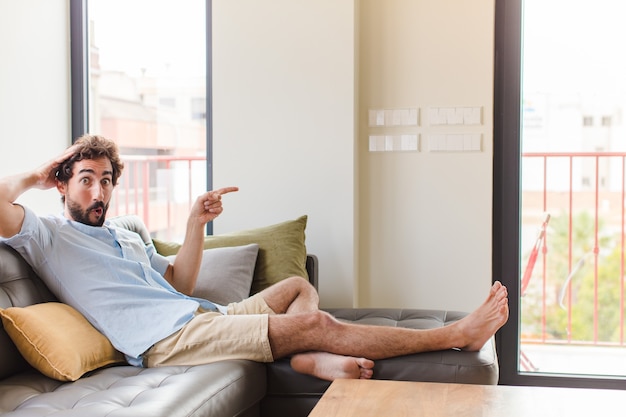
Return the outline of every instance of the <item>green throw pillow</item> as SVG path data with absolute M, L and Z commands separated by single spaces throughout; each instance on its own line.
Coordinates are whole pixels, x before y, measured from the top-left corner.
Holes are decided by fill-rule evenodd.
M 306 268 L 306 259 L 307 253 L 305 243 L 305 230 L 308 216 L 304 215 L 297 219 L 259 228 L 218 235 L 205 236 L 204 249 L 239 246 L 255 243 L 259 245 L 259 250 L 251 290 L 252 295 L 290 276 L 300 276 L 308 279 Z M 164 256 L 175 255 L 180 248 L 181 244 L 152 239 L 157 252 Z

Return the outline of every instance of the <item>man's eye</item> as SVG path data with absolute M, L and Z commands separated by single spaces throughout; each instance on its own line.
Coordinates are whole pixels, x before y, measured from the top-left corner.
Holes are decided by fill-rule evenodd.
M 90 183 L 89 182 L 89 179 L 87 178 L 82 178 L 81 181 L 81 183 L 86 184 Z
M 102 182 L 103 185 L 107 186 L 111 184 L 111 179 L 103 179 Z

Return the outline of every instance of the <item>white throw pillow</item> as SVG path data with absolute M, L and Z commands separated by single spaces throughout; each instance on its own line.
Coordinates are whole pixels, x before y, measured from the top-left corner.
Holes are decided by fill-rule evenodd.
M 238 302 L 249 296 L 259 248 L 259 244 L 250 244 L 242 246 L 213 248 L 215 249 L 204 249 L 202 257 L 202 261 L 195 290 L 191 296 L 205 299 L 221 305 L 227 305 L 232 302 Z M 175 259 L 175 255 L 167 257 L 172 263 Z

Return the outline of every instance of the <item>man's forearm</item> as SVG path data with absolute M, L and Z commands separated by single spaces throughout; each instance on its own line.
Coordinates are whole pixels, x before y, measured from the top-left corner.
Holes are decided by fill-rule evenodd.
M 209 191 L 198 197 L 193 205 L 188 219 L 185 239 L 181 248 L 176 257 L 172 272 L 169 277 L 166 277 L 175 288 L 179 291 L 189 295 L 192 293 L 195 287 L 198 274 L 202 259 L 202 253 L 204 241 L 205 227 L 207 223 L 214 220 L 223 210 L 221 200 L 222 195 L 228 193 L 238 191 L 238 187 L 225 187 L 217 190 Z
M 0 200 L 3 202 L 14 203 L 17 199 L 20 196 L 30 189 L 35 187 L 38 183 L 38 176 L 32 172 L 27 172 L 21 174 L 15 175 L 0 179 Z
M 68 148 L 59 156 L 49 161 L 38 168 L 28 172 L 0 179 L 0 236 L 6 237 L 10 237 L 18 233 L 21 228 L 24 216 L 24 211 L 22 207 L 14 204 L 18 197 L 30 189 L 35 188 L 46 190 L 55 187 L 57 183 L 55 174 L 60 164 L 72 156 L 76 150 L 76 145 Z
M 5 237 L 10 237 L 18 233 L 21 228 L 24 216 L 23 208 L 13 203 L 24 193 L 30 189 L 36 187 L 39 182 L 37 174 L 31 173 L 24 173 L 0 179 L 0 236 Z
M 177 290 L 190 296 L 195 287 L 202 259 L 202 255 L 204 238 L 204 226 L 189 221 L 187 227 L 184 241 L 179 251 L 176 256 L 172 273 L 171 283 Z

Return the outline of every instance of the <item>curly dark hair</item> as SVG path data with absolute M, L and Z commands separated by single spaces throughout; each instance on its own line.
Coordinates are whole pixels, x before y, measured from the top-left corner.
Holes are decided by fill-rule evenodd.
M 125 165 L 121 161 L 119 155 L 119 151 L 116 143 L 102 136 L 86 134 L 76 140 L 74 144 L 79 146 L 77 152 L 71 157 L 59 165 L 56 175 L 57 179 L 63 183 L 67 183 L 72 176 L 73 167 L 76 162 L 87 159 L 98 159 L 104 157 L 110 160 L 112 167 L 112 183 L 115 187 Z

